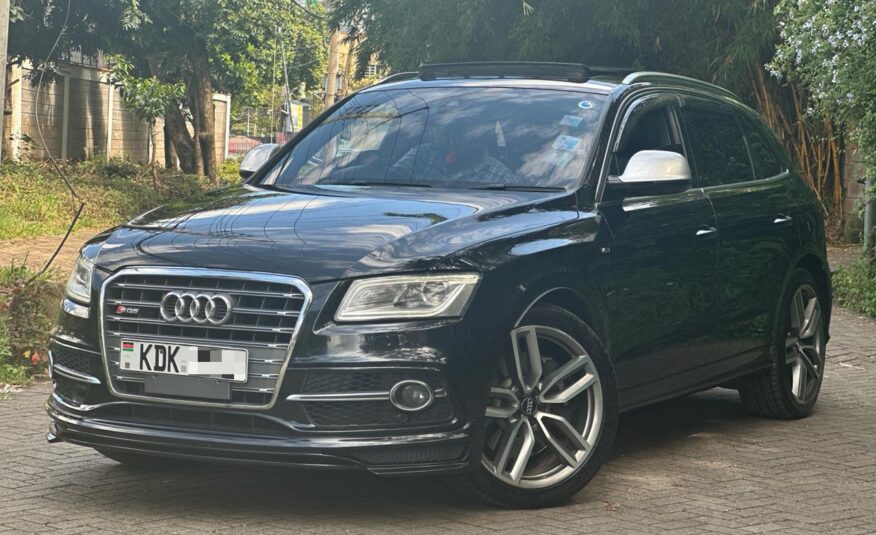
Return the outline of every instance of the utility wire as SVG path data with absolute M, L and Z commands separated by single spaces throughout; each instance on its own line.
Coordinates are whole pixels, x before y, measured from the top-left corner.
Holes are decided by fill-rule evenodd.
M 71 207 L 73 211 L 73 217 L 66 231 L 59 244 L 40 270 L 25 282 L 26 287 L 47 271 L 67 241 L 85 206 L 85 202 L 81 200 L 57 161 L 52 154 L 45 140 L 40 119 L 40 98 L 42 93 L 41 89 L 43 84 L 44 76 L 52 57 L 59 43 L 67 28 L 71 7 L 72 0 L 68 0 L 64 21 L 59 33 L 42 66 L 37 86 L 36 105 L 36 125 L 40 140 L 51 163 L 69 191 L 71 196 Z

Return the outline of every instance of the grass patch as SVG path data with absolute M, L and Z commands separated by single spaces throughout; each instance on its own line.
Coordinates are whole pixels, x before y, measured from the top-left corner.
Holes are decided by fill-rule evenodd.
M 860 259 L 848 266 L 840 268 L 833 274 L 833 294 L 836 304 L 846 307 L 876 319 L 876 263 L 868 263 L 864 259 Z
M 42 372 L 48 366 L 48 334 L 58 313 L 59 302 L 63 292 L 63 283 L 57 281 L 58 273 L 50 272 L 27 284 L 34 272 L 23 265 L 12 265 L 0 267 L 0 383 L 22 384 L 27 382 L 32 375 Z
M 212 184 L 209 180 L 166 170 L 160 170 L 158 188 L 154 190 L 148 166 L 121 160 L 97 158 L 82 162 L 67 164 L 64 168 L 72 184 L 86 205 L 77 228 L 107 228 L 127 221 L 136 215 L 164 203 L 239 181 L 236 161 L 228 161 L 222 165 L 218 184 Z M 63 234 L 69 224 L 73 208 L 69 193 L 61 180 L 46 162 L 5 162 L 0 165 L 0 239 L 21 238 Z

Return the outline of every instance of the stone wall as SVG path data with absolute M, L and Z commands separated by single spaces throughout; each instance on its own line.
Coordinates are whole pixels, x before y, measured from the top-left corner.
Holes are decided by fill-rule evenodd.
M 865 173 L 855 147 L 847 145 L 843 169 L 843 185 L 844 197 L 843 208 L 845 225 L 844 236 L 847 241 L 854 242 L 860 241 L 863 228 L 863 224 L 858 212 L 859 203 L 863 200 L 865 186 L 858 181 Z

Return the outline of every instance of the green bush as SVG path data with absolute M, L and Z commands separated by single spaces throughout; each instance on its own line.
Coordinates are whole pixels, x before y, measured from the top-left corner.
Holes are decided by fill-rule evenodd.
M 83 162 L 66 164 L 63 169 L 86 206 L 77 226 L 81 228 L 107 228 L 126 221 L 136 215 L 166 202 L 216 188 L 209 180 L 161 169 L 157 189 L 153 187 L 148 166 L 117 159 L 94 158 Z M 62 181 L 46 162 L 4 162 L 0 167 L 0 239 L 64 234 L 69 223 L 74 206 L 69 193 Z M 236 161 L 223 165 L 218 187 L 240 181 L 236 174 Z
M 837 304 L 851 309 L 872 317 L 876 318 L 876 266 L 862 259 L 846 267 L 839 268 L 833 275 L 834 299 Z
M 7 384 L 16 384 L 14 385 L 26 384 L 30 379 L 27 367 L 22 365 L 0 364 L 0 385 Z M 0 390 L 0 399 L 3 399 L 3 392 Z
M 27 266 L 13 264 L 0 268 L 0 383 L 23 383 L 30 375 L 43 371 L 48 363 L 47 343 L 48 335 L 57 314 L 63 290 L 63 283 L 57 281 L 58 277 L 56 273 L 47 273 L 27 284 L 33 273 Z

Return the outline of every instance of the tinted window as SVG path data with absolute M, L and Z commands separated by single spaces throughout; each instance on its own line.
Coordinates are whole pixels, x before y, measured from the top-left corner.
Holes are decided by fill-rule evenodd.
M 677 102 L 676 96 L 670 97 L 648 97 L 637 102 L 630 109 L 624 121 L 620 140 L 610 162 L 610 174 L 615 175 L 622 174 L 633 155 L 640 151 L 647 150 L 658 150 L 674 152 L 684 155 L 683 147 L 677 138 L 671 125 L 670 104 Z
M 774 142 L 766 136 L 773 136 L 767 129 L 759 125 L 755 124 L 753 119 L 745 118 L 744 124 L 750 129 L 746 136 L 757 180 L 775 176 L 785 171 L 785 165 L 777 154 L 777 150 Z
M 714 104 L 697 104 L 683 107 L 683 114 L 686 128 L 690 141 L 690 151 L 699 181 L 700 187 L 705 187 L 749 181 L 754 177 L 743 133 L 732 111 Z
M 461 187 L 472 187 L 500 184 L 558 187 L 574 186 L 581 176 L 600 126 L 605 97 L 580 92 L 530 89 L 447 87 L 370 91 L 358 94 L 325 119 L 294 147 L 277 176 L 276 170 L 265 177 L 279 185 L 312 184 L 345 184 L 362 182 Z

